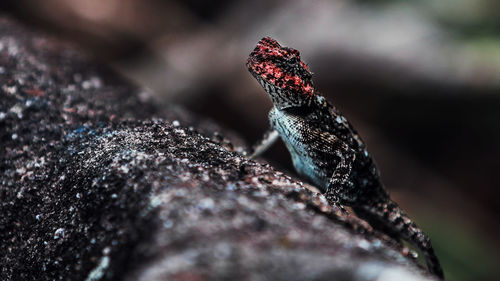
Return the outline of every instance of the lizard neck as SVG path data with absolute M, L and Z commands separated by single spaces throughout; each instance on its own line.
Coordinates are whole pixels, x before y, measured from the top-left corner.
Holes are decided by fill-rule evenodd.
M 315 97 L 314 95 L 309 95 L 306 93 L 304 93 L 288 90 L 265 81 L 259 76 L 254 76 L 257 80 L 265 90 L 268 95 L 272 101 L 275 108 L 282 110 L 289 108 L 298 107 L 309 106 Z

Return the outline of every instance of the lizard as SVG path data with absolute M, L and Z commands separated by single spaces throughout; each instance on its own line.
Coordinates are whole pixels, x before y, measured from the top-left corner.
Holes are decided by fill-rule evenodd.
M 250 54 L 246 62 L 247 68 L 265 90 L 272 101 L 273 106 L 269 113 L 270 127 L 261 140 L 245 153 L 251 159 L 265 152 L 280 136 L 290 153 L 294 167 L 300 176 L 315 185 L 325 196 L 329 204 L 349 206 L 357 216 L 366 221 L 375 229 L 382 232 L 398 241 L 405 240 L 423 252 L 429 271 L 441 279 L 445 278 L 438 259 L 435 254 L 429 238 L 390 197 L 381 181 L 379 172 L 363 141 L 357 132 L 344 116 L 337 109 L 315 90 L 312 80 L 312 74 L 308 66 L 301 60 L 299 51 L 288 47 L 283 47 L 275 40 L 269 37 L 264 37 Z

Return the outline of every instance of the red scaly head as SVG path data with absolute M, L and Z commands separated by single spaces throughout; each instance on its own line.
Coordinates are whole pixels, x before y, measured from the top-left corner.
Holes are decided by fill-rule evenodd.
M 275 40 L 269 37 L 265 37 L 260 40 L 255 48 L 251 53 L 246 64 L 249 70 L 263 87 L 272 99 L 275 106 L 279 109 L 301 106 L 308 103 L 313 95 L 314 90 L 312 82 L 312 74 L 305 63 L 301 61 L 299 51 L 287 47 L 283 47 Z

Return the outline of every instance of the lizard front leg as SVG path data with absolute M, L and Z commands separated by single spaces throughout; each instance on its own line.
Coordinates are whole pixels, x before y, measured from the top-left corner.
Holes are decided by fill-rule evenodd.
M 263 137 L 248 150 L 243 153 L 246 156 L 250 159 L 252 159 L 260 155 L 264 152 L 278 139 L 279 135 L 277 131 L 273 128 L 269 128 L 265 133 Z
M 335 155 L 339 160 L 335 168 L 334 168 L 332 176 L 329 178 L 328 185 L 326 190 L 325 195 L 330 204 L 338 205 L 340 204 L 351 205 L 351 203 L 355 198 L 355 194 L 353 194 L 354 184 L 351 179 L 352 166 L 356 158 L 355 152 L 351 149 L 343 142 L 340 147 L 335 151 Z

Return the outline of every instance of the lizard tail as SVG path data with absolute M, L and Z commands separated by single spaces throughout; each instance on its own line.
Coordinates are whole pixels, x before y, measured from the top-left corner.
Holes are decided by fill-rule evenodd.
M 444 279 L 444 275 L 441 266 L 437 257 L 435 254 L 429 238 L 404 212 L 397 204 L 389 199 L 382 200 L 375 204 L 362 206 L 353 206 L 352 208 L 357 216 L 367 221 L 372 227 L 389 235 L 397 240 L 401 238 L 407 241 L 419 249 L 424 254 L 429 271 L 441 279 Z

